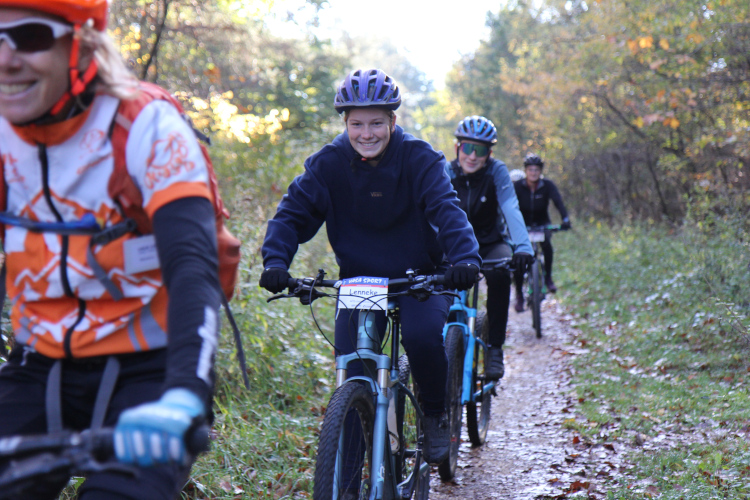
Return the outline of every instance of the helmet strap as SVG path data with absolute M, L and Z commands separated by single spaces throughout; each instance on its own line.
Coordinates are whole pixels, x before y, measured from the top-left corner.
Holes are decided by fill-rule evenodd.
M 93 57 L 86 70 L 81 74 L 78 68 L 80 55 L 80 31 L 81 25 L 77 24 L 74 27 L 74 31 L 69 63 L 69 81 L 70 88 L 51 109 L 49 113 L 52 116 L 58 114 L 68 103 L 73 98 L 78 96 L 84 92 L 91 81 L 96 77 L 98 70 L 98 65 L 96 61 Z

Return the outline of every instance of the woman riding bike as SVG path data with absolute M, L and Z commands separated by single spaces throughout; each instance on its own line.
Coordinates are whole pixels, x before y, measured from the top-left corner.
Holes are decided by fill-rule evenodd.
M 274 217 L 269 223 L 262 249 L 264 268 L 259 285 L 274 293 L 286 288 L 289 277 L 288 270 L 299 244 L 310 240 L 324 223 L 343 278 L 362 276 L 401 278 L 409 268 L 423 274 L 443 273 L 444 254 L 452 265 L 445 270 L 446 281 L 452 288 L 467 289 L 475 282 L 480 263 L 477 241 L 444 172 L 445 158 L 428 144 L 405 133 L 396 123 L 395 110 L 401 105 L 401 95 L 394 80 L 379 69 L 358 69 L 348 74 L 338 87 L 334 103 L 335 109 L 344 116 L 345 131 L 305 161 L 305 172 L 292 182 Z M 419 386 L 425 420 L 425 459 L 431 463 L 441 463 L 448 454 L 449 434 L 445 411 L 447 364 L 442 338 L 442 330 L 452 298 L 438 295 L 422 302 L 410 297 L 400 297 L 402 343 L 408 356 L 414 378 Z M 351 353 L 355 350 L 357 317 L 355 312 L 351 314 L 339 313 L 335 326 L 335 346 L 337 354 Z
M 556 185 L 550 180 L 540 178 L 545 164 L 537 154 L 529 153 L 524 160 L 525 178 L 514 182 L 514 185 L 520 208 L 527 226 L 543 226 L 551 223 L 548 209 L 550 199 L 554 203 L 562 219 L 561 230 L 570 229 L 571 225 L 568 214 Z M 549 235 L 541 244 L 544 255 L 545 269 L 545 284 L 550 292 L 555 293 L 557 288 L 552 278 L 553 250 Z M 522 312 L 524 308 L 523 287 L 523 273 L 515 273 L 516 296 L 515 311 Z
M 457 141 L 456 148 L 457 158 L 445 168 L 459 197 L 461 207 L 467 214 L 480 246 L 479 251 L 482 259 L 497 259 L 513 257 L 512 265 L 520 272 L 524 273 L 533 261 L 533 252 L 506 165 L 501 161 L 492 157 L 492 147 L 497 141 L 497 132 L 493 123 L 483 116 L 470 116 L 459 122 L 454 134 Z M 503 269 L 485 273 L 488 287 L 487 300 L 487 315 L 489 326 L 489 349 L 486 376 L 491 379 L 500 379 L 504 376 L 503 345 L 505 341 L 509 307 L 511 278 L 509 273 Z
M 10 300 L 14 347 L 0 370 L 0 436 L 86 429 L 93 426 L 115 427 L 115 447 L 118 461 L 138 466 L 138 476 L 107 470 L 90 474 L 77 491 L 81 500 L 113 499 L 164 500 L 178 496 L 195 458 L 186 451 L 183 438 L 188 429 L 208 417 L 214 384 L 213 369 L 221 292 L 217 270 L 217 234 L 208 167 L 193 131 L 171 104 L 144 96 L 106 32 L 107 0 L 0 0 L 0 154 L 5 190 L 0 193 L 7 293 Z M 109 191 L 116 162 L 122 160 L 141 194 L 143 220 L 152 226 L 151 234 L 138 234 L 124 214 L 123 197 L 115 201 Z M 39 484 L 33 499 L 56 499 L 68 479 Z M 115 143 L 112 132 L 125 109 L 132 111 L 123 143 Z

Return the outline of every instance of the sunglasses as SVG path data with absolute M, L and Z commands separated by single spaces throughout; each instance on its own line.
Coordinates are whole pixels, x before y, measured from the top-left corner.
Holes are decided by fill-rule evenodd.
M 461 143 L 460 147 L 462 152 L 467 155 L 471 155 L 474 151 L 478 157 L 482 157 L 488 155 L 490 150 L 490 146 L 467 143 Z
M 0 24 L 0 40 L 5 40 L 13 50 L 20 52 L 29 53 L 44 51 L 51 49 L 57 39 L 73 32 L 73 27 L 65 24 L 42 18 L 26 18 L 13 22 Z

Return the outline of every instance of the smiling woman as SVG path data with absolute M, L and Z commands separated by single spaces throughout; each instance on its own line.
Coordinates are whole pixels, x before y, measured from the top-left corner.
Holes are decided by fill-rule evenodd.
M 39 117 L 52 108 L 68 90 L 58 83 L 67 79 L 68 67 L 68 59 L 72 44 L 72 27 L 55 21 L 51 16 L 36 15 L 30 18 L 26 11 L 2 9 L 0 13 L 0 114 L 12 123 L 17 124 L 29 122 Z
M 401 94 L 395 82 L 380 69 L 361 69 L 350 72 L 338 87 L 334 105 L 338 113 L 345 113 L 346 131 L 305 161 L 305 172 L 293 181 L 268 227 L 262 249 L 264 268 L 259 285 L 274 293 L 286 288 L 289 277 L 288 269 L 300 243 L 309 241 L 325 221 L 329 240 L 339 263 L 341 278 L 369 277 L 395 278 L 404 276 L 408 269 L 418 269 L 426 275 L 445 271 L 446 284 L 452 288 L 466 289 L 472 286 L 476 278 L 479 262 L 478 247 L 465 213 L 459 207 L 455 194 L 445 173 L 446 158 L 425 142 L 416 139 L 395 124 L 395 110 L 401 105 Z M 414 379 L 419 384 L 425 421 L 424 457 L 428 462 L 436 464 L 443 461 L 448 451 L 449 438 L 445 407 L 447 363 L 441 335 L 452 299 L 443 295 L 433 295 L 424 302 L 404 297 L 399 301 L 403 344 L 406 350 Z M 358 324 L 358 312 L 338 314 L 335 325 L 335 344 L 337 355 L 354 352 L 356 335 L 349 328 Z M 360 498 L 358 477 L 343 477 L 338 482 L 342 490 L 334 498 Z M 364 372 L 362 365 L 356 362 L 348 371 L 351 377 Z
M 346 127 L 352 147 L 373 166 L 376 166 L 379 158 L 385 150 L 388 144 L 396 122 L 396 116 L 392 111 L 373 108 L 359 108 L 347 112 L 345 118 Z
M 138 468 L 135 475 L 118 464 L 103 464 L 88 476 L 76 493 L 80 499 L 170 500 L 178 496 L 197 453 L 186 445 L 184 435 L 207 420 L 213 392 L 213 361 L 217 342 L 219 290 L 215 198 L 210 168 L 193 132 L 168 92 L 134 79 L 106 32 L 107 0 L 0 0 L 0 217 L 14 346 L 0 372 L 0 436 L 53 433 L 112 427 L 116 460 Z M 62 472 L 45 478 L 22 498 L 55 499 L 68 480 Z M 155 175 L 163 165 L 169 165 L 169 175 Z M 0 477 L 12 467 L 0 461 Z M 179 144 L 179 153 L 164 144 Z M 96 398 L 82 398 L 80 394 L 99 394 Z

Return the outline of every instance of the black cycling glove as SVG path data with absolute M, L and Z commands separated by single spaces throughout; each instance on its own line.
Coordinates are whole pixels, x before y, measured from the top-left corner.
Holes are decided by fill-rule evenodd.
M 273 293 L 277 293 L 281 292 L 288 287 L 288 282 L 291 277 L 287 270 L 282 268 L 267 268 L 262 273 L 258 285 Z
M 564 231 L 566 230 L 570 230 L 571 228 L 571 224 L 569 220 L 563 220 L 561 225 L 560 229 Z
M 450 288 L 460 290 L 466 290 L 472 287 L 476 283 L 479 270 L 477 266 L 473 264 L 464 263 L 460 263 L 450 267 L 446 272 L 444 276 L 446 285 Z
M 515 253 L 514 252 L 511 263 L 516 272 L 522 275 L 529 271 L 535 259 L 534 256 L 523 252 Z

